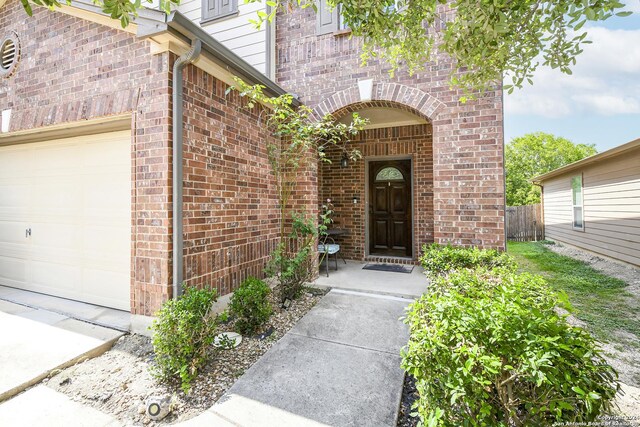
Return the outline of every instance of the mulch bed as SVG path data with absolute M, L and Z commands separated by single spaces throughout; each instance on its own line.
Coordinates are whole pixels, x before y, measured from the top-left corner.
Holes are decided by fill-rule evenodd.
M 415 384 L 415 380 L 411 375 L 407 374 L 405 376 L 401 402 L 398 415 L 397 427 L 416 427 L 419 421 L 419 417 L 411 417 L 411 409 L 413 404 L 418 397 L 417 390 Z

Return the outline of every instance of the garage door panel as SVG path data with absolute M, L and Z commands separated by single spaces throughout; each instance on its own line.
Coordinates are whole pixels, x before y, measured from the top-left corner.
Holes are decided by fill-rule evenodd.
M 39 289 L 40 292 L 58 294 L 63 291 L 66 297 L 70 293 L 80 293 L 82 280 L 81 268 L 76 265 L 78 263 L 70 264 L 63 263 L 56 261 L 52 262 L 36 259 L 31 262 L 32 275 L 31 280 L 33 286 Z
M 97 136 L 89 143 L 84 145 L 84 149 L 81 153 L 82 159 L 82 165 L 92 170 L 108 167 L 112 167 L 123 168 L 122 158 L 126 157 L 130 159 L 131 155 L 130 147 L 126 146 L 113 145 L 107 146 L 101 148 L 101 155 L 99 158 L 93 155 L 92 144 L 102 144 L 103 138 Z
M 79 162 L 82 158 L 79 152 L 82 148 L 82 138 L 71 138 L 71 139 L 51 141 L 47 143 L 40 143 L 34 147 L 34 152 L 32 155 L 32 168 L 33 172 L 32 176 L 37 177 L 64 176 L 68 175 L 72 176 L 77 174 L 79 170 Z
M 130 222 L 130 199 L 123 199 L 122 194 L 125 193 L 130 194 L 131 185 L 130 181 L 114 180 L 110 180 L 108 175 L 102 175 L 88 180 L 82 191 L 83 199 L 83 204 L 82 208 L 85 216 L 91 218 L 111 219 L 113 223 L 122 225 L 123 221 Z M 124 174 L 129 173 L 127 170 Z M 124 173 L 121 170 L 120 174 Z
M 74 218 L 63 218 L 57 223 L 34 223 L 31 225 L 32 233 L 31 240 L 35 249 L 44 252 L 45 255 L 56 255 L 51 251 L 72 251 L 76 255 L 82 248 L 82 243 L 83 239 L 81 226 L 69 222 Z
M 82 202 L 82 194 L 81 190 L 83 183 L 77 182 L 83 178 L 75 176 L 53 176 L 49 177 L 41 177 L 35 180 L 34 184 L 33 199 L 33 213 L 36 215 L 45 216 L 54 215 L 58 217 L 51 218 L 51 222 L 77 222 L 75 217 L 82 213 L 77 211 Z
M 35 291 L 127 310 L 130 306 L 131 204 L 131 172 L 130 131 L 95 135 L 0 148 L 0 283 Z M 29 227 L 33 233 L 26 239 L 24 232 Z
M 10 218 L 12 217 L 18 219 L 28 214 L 31 197 L 31 183 L 26 180 L 17 184 L 15 182 L 16 178 L 12 178 L 13 184 L 8 180 L 0 180 L 0 193 L 2 197 L 0 200 L 0 218 Z
M 131 252 L 127 252 L 117 249 L 127 247 L 131 239 L 131 236 L 127 229 L 124 233 L 121 227 L 85 226 L 83 234 L 85 236 L 83 244 L 83 253 L 86 260 L 96 262 L 108 262 L 123 265 L 130 261 Z
M 0 282 L 5 283 L 9 286 L 24 286 L 29 280 L 27 262 L 23 259 L 8 256 L 4 254 L 0 254 Z
M 29 224 L 21 221 L 6 220 L 4 221 L 0 221 L 0 247 L 6 244 L 11 244 L 24 245 L 28 244 L 27 236 L 26 235 L 26 231 L 29 227 Z
M 30 156 L 24 156 L 25 149 L 24 146 L 19 145 L 17 146 L 2 147 L 2 154 L 0 157 L 0 170 L 2 171 L 2 175 L 0 178 L 0 183 L 3 177 L 22 178 L 30 179 L 32 175 Z
M 129 274 L 117 273 L 112 270 L 90 269 L 83 270 L 84 280 L 94 284 L 92 295 L 87 295 L 86 298 L 92 298 L 100 304 L 124 310 L 130 310 L 128 302 L 130 297 L 128 288 L 114 288 L 112 284 L 129 280 Z

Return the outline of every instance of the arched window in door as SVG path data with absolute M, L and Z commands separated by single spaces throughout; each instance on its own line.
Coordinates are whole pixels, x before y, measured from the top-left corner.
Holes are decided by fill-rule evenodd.
M 375 182 L 386 181 L 404 181 L 404 176 L 400 170 L 394 167 L 385 167 L 378 172 L 375 178 Z

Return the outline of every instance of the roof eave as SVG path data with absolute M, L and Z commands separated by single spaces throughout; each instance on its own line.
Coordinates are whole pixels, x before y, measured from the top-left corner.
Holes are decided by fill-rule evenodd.
M 138 16 L 129 23 L 133 27 L 128 32 L 134 32 L 138 38 L 149 38 L 164 33 L 169 32 L 182 38 L 186 43 L 197 38 L 201 40 L 205 52 L 230 73 L 243 79 L 249 84 L 258 84 L 264 86 L 266 95 L 279 96 L 288 93 L 268 77 L 259 71 L 222 44 L 196 24 L 179 12 L 175 11 L 168 15 L 159 10 L 143 7 L 137 11 Z M 71 7 L 104 16 L 108 16 L 90 0 L 72 0 Z M 293 101 L 295 106 L 301 105 L 295 97 Z
M 559 176 L 579 168 L 613 157 L 623 154 L 630 150 L 640 148 L 640 138 L 638 138 L 629 142 L 597 154 L 585 158 L 549 172 L 538 176 L 531 179 L 531 182 L 535 184 L 540 184 L 544 181 L 554 177 Z

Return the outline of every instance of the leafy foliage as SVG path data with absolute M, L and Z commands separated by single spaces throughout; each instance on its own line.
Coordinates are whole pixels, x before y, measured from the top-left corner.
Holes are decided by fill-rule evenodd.
M 152 325 L 153 336 L 152 340 L 155 354 L 155 363 L 152 368 L 152 373 L 161 380 L 166 381 L 179 380 L 183 391 L 188 394 L 192 381 L 196 378 L 198 371 L 207 361 L 207 355 L 215 336 L 217 327 L 216 317 L 210 314 L 212 304 L 218 299 L 215 290 L 186 287 L 183 295 L 177 299 L 166 300 L 159 311 Z
M 504 73 L 512 83 L 504 87 L 510 91 L 526 82 L 532 83 L 533 74 L 540 64 L 557 69 L 569 74 L 585 44 L 590 43 L 583 25 L 591 21 L 603 21 L 615 16 L 624 17 L 633 13 L 621 10 L 625 5 L 618 0 L 554 0 L 543 2 L 531 0 L 483 0 L 479 2 L 470 0 L 327 0 L 331 6 L 340 8 L 342 19 L 354 36 L 361 37 L 363 41 L 362 62 L 380 58 L 391 64 L 391 73 L 405 65 L 411 73 L 422 70 L 427 62 L 437 60 L 440 53 L 448 54 L 456 65 L 452 67 L 451 83 L 465 88 L 467 93 L 472 96 L 474 91 L 495 88 Z M 144 5 L 153 0 L 92 0 L 108 15 L 126 27 Z M 253 23 L 259 28 L 264 22 L 273 20 L 278 11 L 288 11 L 294 6 L 318 9 L 314 0 L 270 0 L 265 3 L 272 8 L 270 14 L 260 9 Z M 32 15 L 32 4 L 54 8 L 62 4 L 57 0 L 20 0 L 28 14 Z M 180 0 L 159 0 L 159 9 L 169 14 L 172 6 L 180 4 Z M 263 0 L 243 0 L 248 4 Z M 463 74 L 457 74 L 458 67 L 465 70 Z M 71 0 L 64 0 L 64 4 L 71 4 Z
M 468 91 L 490 89 L 494 87 L 505 73 L 512 83 L 504 88 L 510 91 L 526 82 L 532 83 L 533 74 L 540 64 L 571 74 L 571 69 L 585 44 L 590 43 L 583 27 L 588 21 L 603 21 L 614 16 L 626 16 L 632 13 L 621 11 L 625 4 L 617 0 L 553 0 L 544 2 L 531 0 L 508 1 L 504 0 L 455 0 L 448 2 L 444 0 L 328 0 L 329 5 L 340 7 L 342 18 L 354 36 L 362 37 L 364 45 L 362 59 L 366 63 L 369 59 L 382 58 L 389 62 L 393 71 L 404 65 L 411 73 L 421 70 L 427 62 L 437 60 L 440 53 L 448 54 L 457 66 L 452 67 L 452 84 L 464 86 Z M 269 2 L 272 7 L 272 13 L 259 12 L 255 24 L 259 27 L 265 20 L 272 20 L 278 10 L 286 11 L 293 5 L 316 8 L 312 0 L 274 0 Z M 463 67 L 469 72 L 454 74 L 458 67 Z M 260 0 L 245 0 L 252 3 Z
M 423 253 L 420 258 L 421 264 L 428 276 L 433 277 L 464 269 L 483 267 L 488 268 L 502 268 L 513 272 L 517 267 L 513 258 L 503 252 L 500 252 L 494 249 L 465 248 L 448 245 L 444 246 L 435 243 L 428 246 L 423 245 Z
M 274 138 L 268 144 L 267 149 L 269 161 L 275 180 L 280 212 L 280 242 L 266 271 L 279 281 L 282 301 L 297 297 L 306 281 L 312 277 L 315 263 L 314 259 L 318 228 L 315 218 L 311 218 L 306 212 L 297 212 L 290 202 L 291 196 L 298 185 L 302 171 L 319 161 L 331 163 L 331 159 L 326 156 L 326 149 L 333 146 L 340 146 L 343 152 L 354 162 L 362 157 L 358 150 L 347 150 L 347 142 L 365 127 L 367 121 L 354 112 L 351 124 L 337 123 L 331 115 L 326 115 L 320 119 L 315 118 L 312 109 L 304 105 L 295 106 L 292 95 L 286 94 L 276 97 L 265 96 L 262 85 L 249 85 L 236 77 L 236 87 L 230 87 L 227 91 L 236 90 L 247 100 L 247 107 L 252 108 L 258 103 L 268 106 L 269 110 L 266 114 L 266 123 Z
M 540 203 L 540 188 L 534 185 L 529 181 L 534 177 L 553 170 L 597 153 L 594 145 L 576 144 L 564 138 L 545 133 L 539 132 L 514 138 L 505 148 L 506 190 L 507 206 L 513 206 L 526 205 Z
M 230 302 L 230 308 L 237 318 L 235 325 L 238 332 L 244 335 L 250 335 L 255 333 L 269 318 L 272 313 L 272 308 L 267 298 L 271 290 L 267 284 L 263 281 L 253 277 L 248 277 L 234 293 Z
M 305 283 L 312 279 L 314 272 L 314 247 L 317 236 L 316 222 L 300 213 L 294 213 L 291 227 L 291 233 L 280 242 L 267 265 L 266 272 L 271 277 L 276 277 L 279 283 L 280 301 L 293 300 L 301 294 Z
M 605 362 L 593 338 L 583 329 L 571 326 L 554 310 L 558 305 L 570 310 L 566 297 L 552 293 L 543 278 L 527 274 L 518 275 L 508 270 L 479 268 L 475 270 L 465 269 L 434 278 L 427 292 L 409 307 L 406 320 L 410 328 L 410 342 L 403 352 L 402 368 L 415 377 L 419 396 L 415 407 L 424 424 L 430 426 L 534 426 L 550 425 L 556 422 L 588 422 L 610 409 L 619 387 L 615 370 Z
M 104 13 L 108 15 L 113 19 L 120 20 L 122 27 L 126 28 L 132 19 L 138 17 L 138 10 L 144 7 L 144 3 L 152 4 L 154 0 L 93 0 L 93 4 L 100 7 Z M 32 4 L 47 7 L 52 10 L 60 7 L 62 3 L 57 0 L 21 0 L 22 5 L 29 16 L 32 16 Z M 171 5 L 179 5 L 180 0 L 159 0 L 158 8 L 168 14 L 171 12 Z M 64 0 L 65 5 L 71 5 L 73 0 Z

